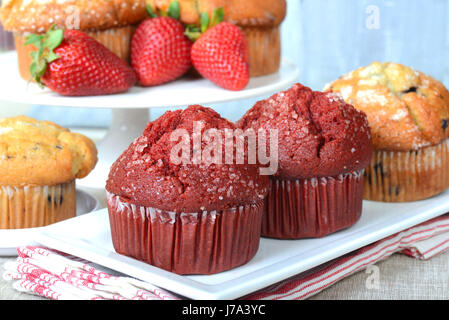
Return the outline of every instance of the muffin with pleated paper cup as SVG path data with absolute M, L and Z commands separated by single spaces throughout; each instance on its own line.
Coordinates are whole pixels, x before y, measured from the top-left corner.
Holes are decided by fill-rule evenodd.
M 0 11 L 0 19 L 5 30 L 13 32 L 14 36 L 20 74 L 25 80 L 31 80 L 29 68 L 32 61 L 30 54 L 37 49 L 32 45 L 25 45 L 25 39 L 28 34 L 44 34 L 54 25 L 59 28 L 80 30 L 97 40 L 110 50 L 120 57 L 127 60 L 129 56 L 131 38 L 137 24 L 147 17 L 144 0 L 98 0 L 94 1 L 80 0 L 65 1 L 51 0 L 46 1 L 32 0 L 10 0 L 3 1 Z
M 94 143 L 88 138 L 80 134 L 72 132 L 54 123 L 47 121 L 40 121 L 24 116 L 0 119 L 0 229 L 18 229 L 44 226 L 76 216 L 76 194 L 75 179 L 85 177 L 93 168 L 97 161 L 97 151 Z
M 211 153 L 211 141 L 219 145 L 226 141 L 224 131 L 236 129 L 234 124 L 222 118 L 214 110 L 198 106 L 191 106 L 184 110 L 169 111 L 153 122 L 149 123 L 143 134 L 134 141 L 112 165 L 106 185 L 108 210 L 113 244 L 116 252 L 126 255 L 163 269 L 179 274 L 213 274 L 245 264 L 256 254 L 259 246 L 261 224 L 268 184 L 267 176 L 260 175 L 257 164 L 237 164 L 236 158 L 225 160 L 225 152 L 221 153 L 212 147 L 215 151 Z
M 383 63 L 375 62 L 367 66 L 353 71 L 328 85 L 326 89 L 340 94 L 346 101 L 367 114 L 373 136 L 374 152 L 373 158 L 365 172 L 364 199 L 389 202 L 415 201 L 428 198 L 438 194 L 449 188 L 449 92 L 442 83 L 423 73 L 397 63 Z
M 337 94 L 316 92 L 300 84 L 295 84 L 291 88 L 256 103 L 236 124 L 243 130 L 277 132 L 277 144 L 278 168 L 270 177 L 270 188 L 266 202 L 267 206 L 262 225 L 262 236 L 283 239 L 293 239 L 321 237 L 351 226 L 357 222 L 362 213 L 363 170 L 371 159 L 372 151 L 371 133 L 365 114 L 346 103 Z M 269 142 L 266 148 L 268 154 L 273 153 L 276 145 Z

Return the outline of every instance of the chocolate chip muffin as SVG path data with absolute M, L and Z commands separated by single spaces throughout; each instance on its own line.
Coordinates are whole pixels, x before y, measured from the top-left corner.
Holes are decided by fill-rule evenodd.
M 328 85 L 325 89 L 340 94 L 345 100 L 366 113 L 372 132 L 375 151 L 371 162 L 365 171 L 364 199 L 392 202 L 412 201 L 424 199 L 440 193 L 449 187 L 449 92 L 442 83 L 423 73 L 397 63 L 383 63 L 375 62 L 367 66 L 353 71 Z
M 268 190 L 268 178 L 259 174 L 258 165 L 238 164 L 235 159 L 231 162 L 225 160 L 225 155 L 217 161 L 211 162 L 203 161 L 208 144 L 204 138 L 198 145 L 193 140 L 207 135 L 208 130 L 235 130 L 234 124 L 222 118 L 214 110 L 198 106 L 190 106 L 186 110 L 168 111 L 154 122 L 150 122 L 145 130 L 112 165 L 106 187 L 108 194 L 107 202 L 108 206 L 113 244 L 116 251 L 161 268 L 180 274 L 211 274 L 230 269 L 248 262 L 256 253 L 259 245 L 261 222 L 263 212 L 264 198 Z M 190 140 L 185 144 L 190 157 L 181 157 L 187 161 L 177 162 L 172 155 L 178 155 L 177 146 L 185 138 Z M 220 135 L 214 143 L 224 142 L 224 135 Z M 193 159 L 200 154 L 198 163 Z
M 75 179 L 85 177 L 94 167 L 97 161 L 97 151 L 94 143 L 86 137 L 80 134 L 74 133 L 54 123 L 47 121 L 39 121 L 23 116 L 0 119 L 0 229 L 17 229 L 43 226 L 75 216 L 76 212 L 76 196 Z
M 251 128 L 255 130 L 278 130 L 278 170 L 270 178 L 270 189 L 267 199 L 267 211 L 262 224 L 262 236 L 283 239 L 296 239 L 310 237 L 320 237 L 352 225 L 359 219 L 362 209 L 362 192 L 363 170 L 370 161 L 372 153 L 371 134 L 365 114 L 346 103 L 337 94 L 317 92 L 300 84 L 295 84 L 288 90 L 276 94 L 267 99 L 257 102 L 236 124 L 244 130 Z

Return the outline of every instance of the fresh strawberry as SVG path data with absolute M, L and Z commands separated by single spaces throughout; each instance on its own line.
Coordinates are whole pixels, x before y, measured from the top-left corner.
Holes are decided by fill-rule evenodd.
M 181 22 L 171 17 L 158 17 L 144 20 L 138 27 L 133 36 L 131 46 L 131 64 L 136 73 L 139 83 L 143 86 L 152 86 L 168 82 L 177 79 L 187 72 L 191 66 L 190 54 L 192 43 L 184 34 L 184 27 Z
M 34 44 L 38 50 L 32 53 L 33 62 L 30 67 L 31 74 L 36 82 L 42 86 L 46 86 L 50 89 L 62 95 L 73 96 L 106 95 L 126 91 L 134 85 L 136 81 L 135 73 L 127 63 L 97 41 L 83 32 L 75 30 L 64 30 L 52 28 L 44 35 L 29 35 L 25 44 Z
M 220 22 L 203 33 L 195 42 L 192 47 L 191 54 L 192 63 L 198 72 L 204 77 L 210 80 L 219 86 L 229 90 L 242 90 L 248 84 L 249 80 L 248 43 L 245 36 L 239 27 L 227 22 Z

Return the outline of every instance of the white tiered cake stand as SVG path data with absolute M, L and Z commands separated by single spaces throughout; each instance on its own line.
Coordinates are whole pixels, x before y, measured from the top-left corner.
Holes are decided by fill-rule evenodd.
M 270 75 L 252 78 L 246 88 L 240 91 L 230 91 L 218 87 L 208 80 L 200 78 L 195 79 L 185 78 L 163 85 L 148 88 L 134 87 L 126 93 L 106 96 L 76 97 L 67 97 L 59 95 L 47 89 L 41 89 L 35 84 L 26 82 L 19 76 L 16 53 L 12 51 L 0 55 L 0 69 L 2 73 L 0 77 L 0 100 L 33 105 L 42 105 L 60 107 L 107 108 L 112 109 L 112 119 L 110 127 L 105 137 L 98 145 L 99 160 L 95 169 L 86 178 L 76 181 L 78 185 L 94 188 L 104 188 L 110 166 L 135 138 L 139 136 L 149 121 L 149 108 L 164 107 L 181 107 L 193 104 L 205 104 L 220 103 L 249 98 L 266 96 L 286 88 L 297 80 L 300 72 L 293 62 L 284 59 L 278 72 Z

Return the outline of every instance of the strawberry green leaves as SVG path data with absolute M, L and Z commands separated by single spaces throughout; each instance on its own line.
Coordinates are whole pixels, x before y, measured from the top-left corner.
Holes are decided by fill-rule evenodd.
M 180 7 L 179 2 L 175 0 L 171 2 L 167 10 L 168 11 L 159 10 L 155 10 L 151 4 L 147 4 L 146 8 L 148 15 L 152 18 L 156 18 L 159 16 L 167 16 L 177 20 L 181 19 L 180 18 Z
M 201 13 L 200 18 L 200 26 L 194 25 L 187 25 L 186 28 L 185 35 L 191 39 L 192 41 L 196 41 L 199 37 L 209 29 L 217 25 L 224 20 L 224 10 L 221 6 L 212 12 L 211 18 L 207 12 Z
M 64 30 L 60 29 L 56 29 L 56 26 L 52 26 L 45 35 L 31 34 L 26 37 L 25 45 L 34 45 L 37 50 L 32 52 L 31 53 L 32 62 L 30 66 L 30 72 L 32 77 L 39 85 L 39 86 L 43 87 L 41 80 L 42 77 L 45 73 L 47 66 L 47 64 L 52 62 L 59 58 L 53 51 L 60 45 L 64 38 Z
M 221 7 L 220 7 L 213 11 L 210 26 L 209 24 L 209 28 L 214 26 L 218 24 L 224 20 L 224 9 Z
M 146 10 L 148 14 L 151 18 L 157 18 L 158 16 L 154 10 L 154 8 L 149 4 L 146 5 Z
M 168 16 L 177 20 L 181 19 L 180 18 L 180 6 L 178 1 L 172 1 L 170 4 L 170 5 L 167 12 Z
M 204 33 L 209 27 L 210 22 L 209 15 L 207 12 L 203 12 L 201 15 L 200 22 L 201 20 L 201 33 Z
M 61 35 L 62 30 L 57 31 L 53 27 L 50 32 L 41 37 L 31 37 L 30 41 L 40 48 L 33 54 L 34 64 L 32 71 L 40 83 L 52 91 L 64 96 L 87 96 L 113 94 L 128 91 L 136 82 L 136 76 L 133 70 L 126 61 L 122 59 L 95 39 L 87 34 L 78 30 L 72 29 L 65 30 Z
M 224 11 L 223 7 L 219 7 L 213 11 L 211 17 L 208 12 L 199 13 L 200 17 L 200 21 L 199 25 L 185 25 L 185 34 L 190 40 L 195 41 L 204 33 L 209 29 L 217 25 L 224 20 Z M 156 18 L 160 16 L 170 17 L 180 21 L 180 5 L 178 0 L 173 0 L 166 11 L 155 8 L 151 4 L 147 4 L 146 8 L 149 16 L 152 18 Z
M 200 27 L 193 25 L 187 25 L 184 33 L 191 41 L 195 41 L 200 38 L 201 34 L 202 34 L 201 29 Z

